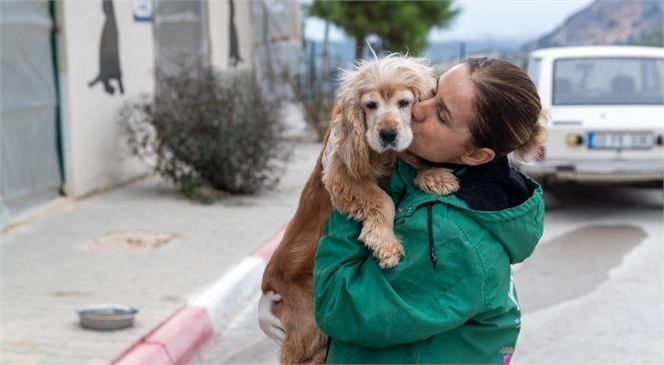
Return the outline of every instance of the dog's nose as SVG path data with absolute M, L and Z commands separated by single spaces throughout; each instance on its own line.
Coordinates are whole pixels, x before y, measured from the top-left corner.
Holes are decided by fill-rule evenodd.
M 379 135 L 381 139 L 384 143 L 390 143 L 394 142 L 396 138 L 398 133 L 396 129 L 382 129 L 379 131 Z

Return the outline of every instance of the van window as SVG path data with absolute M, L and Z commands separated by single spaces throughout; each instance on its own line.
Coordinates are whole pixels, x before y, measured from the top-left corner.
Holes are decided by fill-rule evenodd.
M 622 104 L 653 104 L 660 105 L 664 104 L 664 89 L 663 85 L 664 69 L 664 59 L 652 58 L 576 58 L 574 59 L 559 59 L 554 62 L 553 99 L 553 105 L 580 105 L 599 104 L 603 105 Z
M 541 58 L 531 58 L 528 63 L 527 68 L 527 74 L 528 74 L 535 85 L 539 86 L 539 79 L 541 62 Z

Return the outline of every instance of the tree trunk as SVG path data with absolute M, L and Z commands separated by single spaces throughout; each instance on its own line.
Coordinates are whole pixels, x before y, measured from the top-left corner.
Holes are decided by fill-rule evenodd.
M 359 60 L 363 58 L 363 52 L 365 40 L 365 36 L 358 36 L 356 37 L 355 56 L 355 61 Z

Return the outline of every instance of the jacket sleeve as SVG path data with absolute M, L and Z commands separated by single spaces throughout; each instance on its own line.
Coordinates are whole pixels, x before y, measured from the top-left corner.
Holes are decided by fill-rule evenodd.
M 407 253 L 395 268 L 385 270 L 380 268 L 369 250 L 358 239 L 362 224 L 335 211 L 328 221 L 326 233 L 320 240 L 315 259 L 314 274 L 315 315 L 317 324 L 326 334 L 335 339 L 363 346 L 379 348 L 421 340 L 463 324 L 484 306 L 484 270 L 477 254 L 471 244 L 467 244 L 464 233 L 455 224 L 445 217 L 437 203 L 434 207 L 433 241 L 439 264 L 434 268 L 430 258 L 429 231 L 426 222 L 426 209 L 418 209 L 411 218 L 396 223 L 395 232 L 403 241 Z

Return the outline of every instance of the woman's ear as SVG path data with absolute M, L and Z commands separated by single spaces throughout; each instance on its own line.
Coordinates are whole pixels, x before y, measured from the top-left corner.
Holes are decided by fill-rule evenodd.
M 461 156 L 461 162 L 465 165 L 471 166 L 475 166 L 483 164 L 492 161 L 495 157 L 495 152 L 491 149 L 486 147 L 474 149 Z
M 369 161 L 369 148 L 366 141 L 364 119 L 360 104 L 359 102 L 344 102 L 342 107 L 341 124 L 341 133 L 338 152 L 337 150 L 338 155 L 352 177 L 358 179 L 366 175 L 370 168 Z

